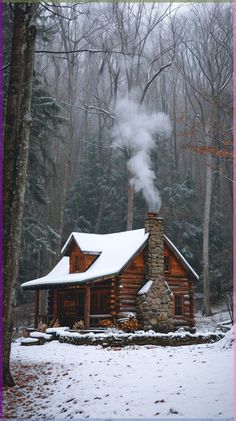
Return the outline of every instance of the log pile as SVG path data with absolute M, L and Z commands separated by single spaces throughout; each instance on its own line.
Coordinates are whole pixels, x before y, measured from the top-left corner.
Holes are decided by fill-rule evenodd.
M 137 319 L 135 318 L 129 318 L 129 319 L 119 324 L 119 328 L 123 330 L 125 332 L 132 332 L 132 333 L 140 329 L 141 329 L 141 327 Z

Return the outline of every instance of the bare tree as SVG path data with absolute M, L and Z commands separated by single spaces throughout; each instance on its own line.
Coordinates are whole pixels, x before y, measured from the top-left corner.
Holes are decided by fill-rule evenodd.
M 227 31 L 227 22 L 230 17 L 231 12 L 229 7 L 222 8 L 220 5 L 204 5 L 204 7 L 198 7 L 192 6 L 191 11 L 186 22 L 186 34 L 183 40 L 183 44 L 184 48 L 179 49 L 178 58 L 178 68 L 186 82 L 186 88 L 189 101 L 196 117 L 198 117 L 202 125 L 198 129 L 201 140 L 201 144 L 204 135 L 205 159 L 205 192 L 203 222 L 203 273 L 204 295 L 203 313 L 206 315 L 211 315 L 209 280 L 209 228 L 211 209 L 212 187 L 212 180 L 214 168 L 214 147 L 220 144 L 222 133 L 221 125 L 224 112 L 222 105 L 222 96 L 224 91 L 231 80 L 232 76 L 232 56 L 229 45 L 231 44 L 232 34 L 232 28 L 229 26 Z
M 4 188 L 3 195 L 4 205 L 3 209 L 4 223 L 4 245 L 3 249 L 4 253 L 3 264 L 4 285 L 3 292 L 4 296 L 3 301 L 3 320 L 4 342 L 3 369 L 3 381 L 5 385 L 13 386 L 14 382 L 10 370 L 10 359 L 11 339 L 13 327 L 16 283 L 18 274 L 21 240 L 24 199 L 26 184 L 26 177 L 31 120 L 30 112 L 31 108 L 32 84 L 34 56 L 36 33 L 35 17 L 37 9 L 37 4 L 33 3 L 17 3 L 14 7 L 14 16 L 12 49 L 10 67 L 9 85 L 4 137 L 4 167 L 3 176 Z
M 141 3 L 137 5 L 125 3 L 123 4 L 115 4 L 103 7 L 102 8 L 103 19 L 106 23 L 107 27 L 112 26 L 110 37 L 101 36 L 98 40 L 103 46 L 104 51 L 110 51 L 110 54 L 105 54 L 100 68 L 102 74 L 106 76 L 110 83 L 110 89 L 108 95 L 106 95 L 106 112 L 102 114 L 112 116 L 112 111 L 118 97 L 125 95 L 136 95 L 138 102 L 142 105 L 145 101 L 150 88 L 162 73 L 166 69 L 172 65 L 171 52 L 175 48 L 176 41 L 170 40 L 167 45 L 163 46 L 159 43 L 155 42 L 151 43 L 151 36 L 155 40 L 156 33 L 162 23 L 173 11 L 170 5 L 161 7 L 154 4 L 148 5 Z M 127 230 L 132 229 L 133 223 L 133 215 L 134 187 L 128 182 L 132 179 L 132 175 L 129 171 L 128 177 L 127 198 Z M 118 57 L 113 51 L 112 45 L 118 45 L 123 55 Z M 99 109 L 101 105 L 99 102 L 89 109 Z M 125 160 L 131 154 L 127 149 L 124 153 Z M 99 95 L 95 98 L 104 97 L 104 87 Z M 104 79 L 98 78 L 98 83 L 103 83 Z

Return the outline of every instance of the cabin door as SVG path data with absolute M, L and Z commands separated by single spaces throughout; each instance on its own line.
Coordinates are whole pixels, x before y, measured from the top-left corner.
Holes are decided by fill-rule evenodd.
M 59 308 L 58 317 L 60 321 L 61 325 L 66 326 L 72 327 L 75 322 L 80 320 L 84 321 L 85 311 L 85 289 L 80 289 L 82 290 L 76 291 L 77 290 L 60 292 L 59 295 Z

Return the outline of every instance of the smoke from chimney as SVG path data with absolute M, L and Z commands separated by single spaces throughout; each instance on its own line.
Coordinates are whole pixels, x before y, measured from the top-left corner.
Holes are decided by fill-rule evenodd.
M 161 206 L 161 200 L 159 192 L 154 183 L 155 179 L 155 174 L 152 169 L 151 154 L 156 145 L 156 135 L 169 136 L 171 131 L 171 126 L 169 118 L 166 114 L 161 112 L 153 113 L 148 111 L 133 100 L 128 98 L 122 98 L 117 101 L 114 112 L 116 119 L 116 124 L 112 130 L 113 145 L 120 148 L 125 148 L 129 150 L 132 157 L 128 160 L 127 165 L 129 171 L 132 175 L 130 182 L 136 192 L 141 191 L 148 205 L 149 210 L 158 212 Z

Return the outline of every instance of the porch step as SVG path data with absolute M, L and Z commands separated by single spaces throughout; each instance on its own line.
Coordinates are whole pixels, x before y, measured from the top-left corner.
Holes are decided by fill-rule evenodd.
M 22 338 L 21 341 L 20 345 L 23 346 L 27 346 L 38 345 L 40 344 L 38 339 L 36 338 L 31 338 L 27 337 L 29 338 Z
M 70 329 L 69 332 L 83 334 L 93 333 L 96 334 L 107 333 L 108 331 L 108 329 L 104 329 L 96 328 L 98 329 L 94 328 L 96 329 L 84 329 L 82 330 Z

